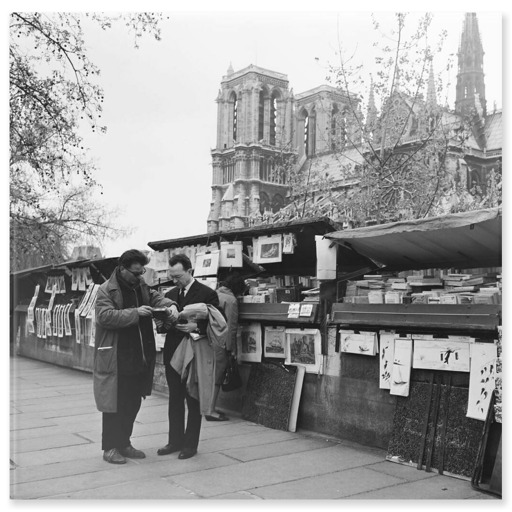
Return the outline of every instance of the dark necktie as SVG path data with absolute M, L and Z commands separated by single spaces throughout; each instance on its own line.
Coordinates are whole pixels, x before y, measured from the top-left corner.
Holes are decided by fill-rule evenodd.
M 178 297 L 178 304 L 181 308 L 182 307 L 185 299 L 185 295 L 183 287 L 182 289 L 180 289 Z

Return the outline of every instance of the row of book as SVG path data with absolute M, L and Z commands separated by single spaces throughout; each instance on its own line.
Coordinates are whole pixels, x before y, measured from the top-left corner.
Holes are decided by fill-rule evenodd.
M 309 302 L 318 302 L 319 298 L 319 289 L 314 287 L 319 283 L 314 277 L 290 276 L 273 276 L 262 278 L 264 277 L 245 280 L 248 286 L 248 293 L 241 298 L 241 302 L 246 303 L 285 303 L 306 301 Z
M 423 275 L 416 272 L 408 274 L 404 272 L 374 275 L 366 275 L 361 279 L 347 282 L 344 302 L 360 304 L 409 304 L 413 303 L 428 304 L 501 304 L 502 298 L 502 288 L 501 273 L 490 271 L 480 274 L 456 272 L 441 272 L 437 275 Z

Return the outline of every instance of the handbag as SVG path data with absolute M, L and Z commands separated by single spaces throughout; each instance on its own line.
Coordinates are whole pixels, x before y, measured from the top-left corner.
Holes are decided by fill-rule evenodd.
M 238 389 L 242 386 L 242 380 L 239 371 L 237 361 L 235 357 L 230 357 L 230 360 L 226 369 L 223 381 L 221 387 L 223 391 L 227 392 L 232 391 Z

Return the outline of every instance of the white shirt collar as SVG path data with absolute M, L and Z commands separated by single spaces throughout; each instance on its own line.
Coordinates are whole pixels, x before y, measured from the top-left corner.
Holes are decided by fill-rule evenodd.
M 188 285 L 183 288 L 184 297 L 185 296 L 186 296 L 189 290 L 193 283 L 194 283 L 195 279 L 192 279 Z

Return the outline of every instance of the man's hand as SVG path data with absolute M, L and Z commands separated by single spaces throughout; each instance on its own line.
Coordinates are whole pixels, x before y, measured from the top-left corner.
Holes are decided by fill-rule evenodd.
M 192 321 L 189 322 L 185 324 L 176 324 L 175 327 L 178 330 L 185 333 L 189 334 L 196 331 L 198 327 L 197 323 Z
M 137 310 L 139 317 L 143 317 L 152 316 L 152 309 L 150 306 L 144 305 L 139 307 L 138 306 Z
M 173 305 L 165 309 L 167 310 L 168 319 L 172 322 L 176 322 L 178 319 L 179 313 L 177 307 L 174 305 Z

